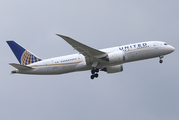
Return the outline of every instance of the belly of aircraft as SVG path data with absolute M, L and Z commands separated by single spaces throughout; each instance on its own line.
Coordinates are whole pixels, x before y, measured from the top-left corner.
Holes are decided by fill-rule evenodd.
M 145 50 L 144 48 L 143 50 L 139 50 L 131 51 L 125 53 L 126 61 L 124 62 L 130 62 L 134 61 L 147 59 L 151 58 L 158 57 L 161 55 L 162 51 L 163 50 L 157 49 L 147 49 Z

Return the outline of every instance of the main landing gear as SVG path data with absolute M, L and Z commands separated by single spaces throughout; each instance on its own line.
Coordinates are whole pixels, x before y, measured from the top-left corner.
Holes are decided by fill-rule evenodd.
M 97 68 L 93 68 L 91 71 L 91 75 L 92 73 L 91 78 L 92 79 L 96 78 L 100 75 L 98 75 L 99 69 Z
M 163 63 L 162 57 L 163 58 L 165 57 L 163 56 L 158 57 L 160 58 L 159 63 Z

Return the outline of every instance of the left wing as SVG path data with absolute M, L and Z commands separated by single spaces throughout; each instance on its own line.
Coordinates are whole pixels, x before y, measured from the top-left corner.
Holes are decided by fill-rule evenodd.
M 57 34 L 55 34 L 61 37 L 62 38 L 67 42 L 75 49 L 85 56 L 85 57 L 90 58 L 91 62 L 93 67 L 95 67 L 100 63 L 109 63 L 106 61 L 101 59 L 99 59 L 104 57 L 107 56 L 107 53 L 104 52 L 90 47 L 79 42 L 69 37 Z

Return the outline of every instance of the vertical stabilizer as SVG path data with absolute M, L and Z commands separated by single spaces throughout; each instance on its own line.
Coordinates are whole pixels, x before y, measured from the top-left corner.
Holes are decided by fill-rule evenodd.
M 16 57 L 21 65 L 26 65 L 36 62 L 43 60 L 39 58 L 34 55 L 28 51 L 18 44 L 16 42 L 12 41 L 7 41 L 8 44 Z

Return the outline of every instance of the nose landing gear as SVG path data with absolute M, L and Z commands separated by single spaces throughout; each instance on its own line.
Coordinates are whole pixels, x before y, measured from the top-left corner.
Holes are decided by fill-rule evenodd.
M 92 73 L 91 78 L 92 79 L 97 78 L 99 76 L 98 71 L 99 73 L 99 69 L 97 68 L 93 68 L 91 71 L 91 75 Z
M 158 57 L 160 58 L 159 63 L 163 63 L 162 57 L 163 58 L 165 57 L 163 56 Z
M 158 61 L 161 63 L 163 63 L 163 60 Z

